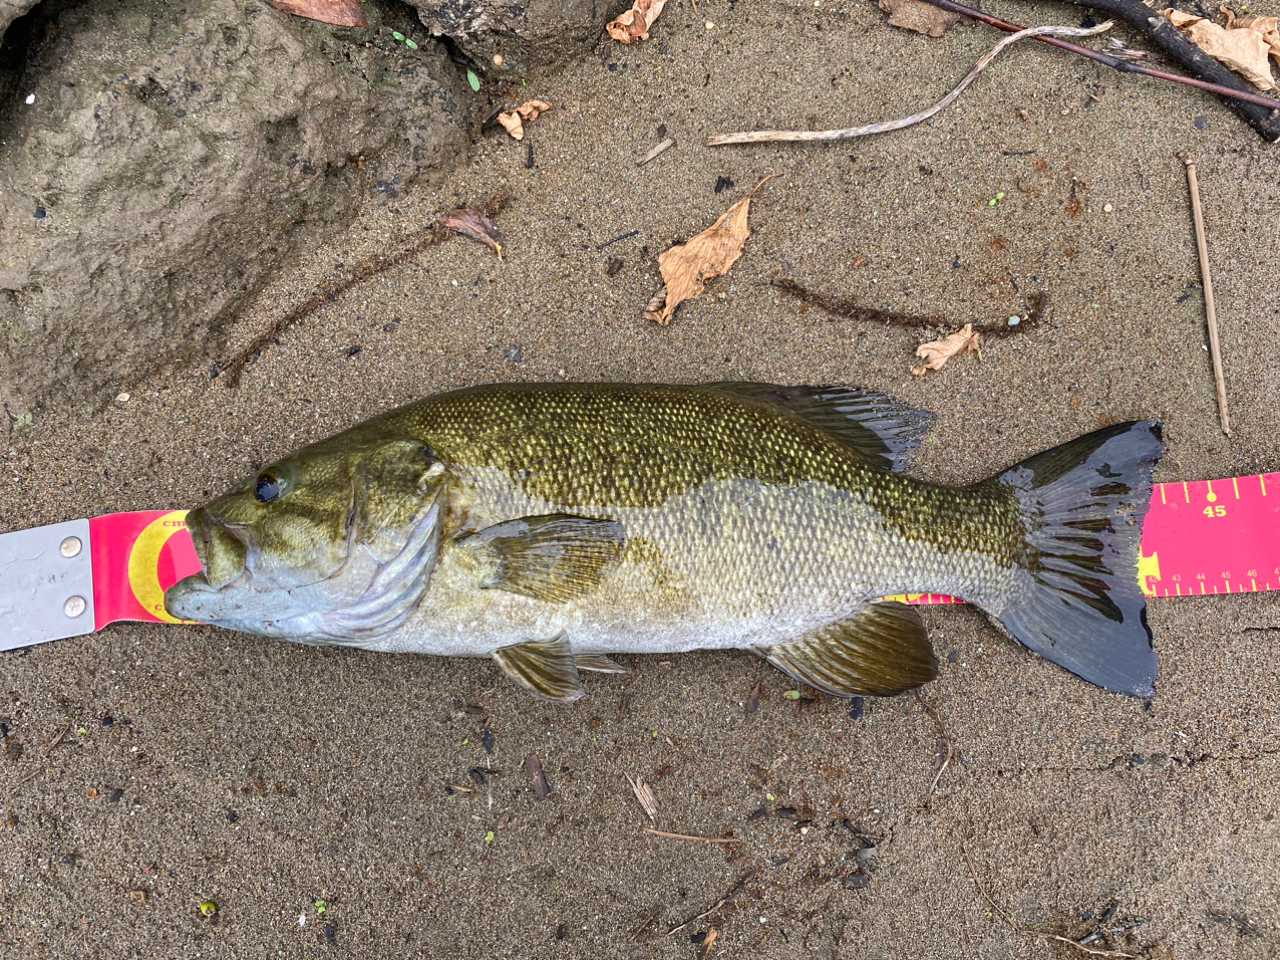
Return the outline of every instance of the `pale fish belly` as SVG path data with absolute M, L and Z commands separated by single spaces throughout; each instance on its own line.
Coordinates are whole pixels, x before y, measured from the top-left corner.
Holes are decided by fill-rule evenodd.
M 701 649 L 764 647 L 790 640 L 845 617 L 877 597 L 909 591 L 947 593 L 979 600 L 1013 574 L 978 552 L 944 552 L 924 541 L 903 539 L 853 492 L 816 482 L 771 487 L 750 480 L 716 481 L 668 499 L 661 507 L 616 509 L 530 502 L 502 504 L 502 512 L 488 505 L 475 511 L 486 522 L 557 512 L 618 519 L 624 524 L 628 549 L 597 587 L 570 601 L 549 603 L 496 587 L 486 589 L 469 550 L 452 542 L 442 549 L 425 597 L 416 614 L 400 630 L 364 645 L 371 650 L 483 657 L 500 648 L 527 641 L 566 637 L 575 651 L 601 653 L 673 653 Z

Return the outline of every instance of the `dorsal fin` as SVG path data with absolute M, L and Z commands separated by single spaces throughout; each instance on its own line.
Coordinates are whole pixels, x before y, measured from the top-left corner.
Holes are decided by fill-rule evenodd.
M 781 386 L 770 384 L 742 382 L 722 382 L 704 386 L 787 411 L 799 418 L 836 436 L 855 450 L 868 465 L 890 472 L 900 472 L 906 469 L 934 418 L 932 413 L 900 403 L 881 393 L 833 386 Z

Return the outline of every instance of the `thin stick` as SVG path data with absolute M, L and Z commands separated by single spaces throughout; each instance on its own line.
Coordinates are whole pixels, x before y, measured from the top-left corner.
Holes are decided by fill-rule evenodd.
M 1137 959 L 1133 955 L 1118 951 L 1113 951 L 1090 947 L 1078 941 L 1055 934 L 1024 928 L 1008 913 L 999 905 L 983 886 L 978 878 L 976 870 L 965 848 L 961 845 L 961 851 L 975 885 L 993 909 L 1013 931 L 1022 935 L 1039 937 L 1065 943 L 1091 956 Z
M 1211 275 L 1197 180 L 1196 163 L 1183 155 L 1187 176 L 1199 259 L 1203 283 L 1212 364 L 1215 381 L 1221 428 L 1226 435 L 1230 436 L 1227 400 Z
M 43 755 L 47 757 L 56 747 L 60 745 L 70 730 L 73 724 L 69 722 L 66 727 L 44 748 Z
M 1098 51 L 1050 36 L 1036 38 L 1042 42 L 1096 61 L 1122 72 L 1133 73 L 1197 88 L 1225 97 L 1252 103 L 1268 109 L 1280 109 L 1280 101 L 1264 97 L 1257 94 L 1204 80 L 1186 77 L 1138 64 Z M 1009 32 L 1021 31 L 1022 27 L 951 0 L 924 0 L 938 8 L 963 15 Z
M 651 828 L 643 828 L 643 832 L 664 838 L 713 844 L 739 844 L 745 842 L 736 838 L 708 838 L 667 832 Z
M 995 56 L 1012 44 L 1024 39 L 1049 35 L 1082 37 L 1095 35 L 1110 29 L 1114 21 L 1109 21 L 1091 28 L 1078 28 L 1048 25 L 1022 30 L 1002 40 L 984 55 L 958 86 L 932 106 L 921 112 L 905 118 L 853 128 L 818 131 L 747 131 L 715 136 L 707 141 L 710 146 L 752 143 L 790 141 L 828 141 L 854 138 L 898 130 L 923 122 L 947 107 L 958 98 Z

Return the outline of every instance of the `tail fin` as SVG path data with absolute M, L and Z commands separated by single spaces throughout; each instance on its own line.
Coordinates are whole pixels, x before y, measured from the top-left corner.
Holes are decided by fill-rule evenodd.
M 1142 421 L 1111 426 L 1030 458 L 988 482 L 1005 486 L 1014 494 L 1026 530 L 1024 566 L 1008 604 L 996 615 L 1007 630 L 1025 646 L 1100 687 L 1137 696 L 1151 696 L 1158 665 L 1137 572 L 1143 523 L 1149 505 L 1154 467 L 1163 454 L 1160 424 Z

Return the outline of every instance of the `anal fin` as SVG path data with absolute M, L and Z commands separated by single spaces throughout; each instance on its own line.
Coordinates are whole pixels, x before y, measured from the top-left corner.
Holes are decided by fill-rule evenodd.
M 796 640 L 775 645 L 758 651 L 769 662 L 798 681 L 835 696 L 894 695 L 924 684 L 936 676 L 937 664 L 919 614 L 914 608 L 895 602 L 875 603 L 843 620 L 828 624 Z
M 601 654 L 584 654 L 580 653 L 574 655 L 575 664 L 580 671 L 588 671 L 615 674 L 626 674 L 630 671 L 624 666 Z
M 505 674 L 521 686 L 546 699 L 561 702 L 574 702 L 585 694 L 568 641 L 563 636 L 544 641 L 530 641 L 501 648 L 493 652 L 492 657 Z

